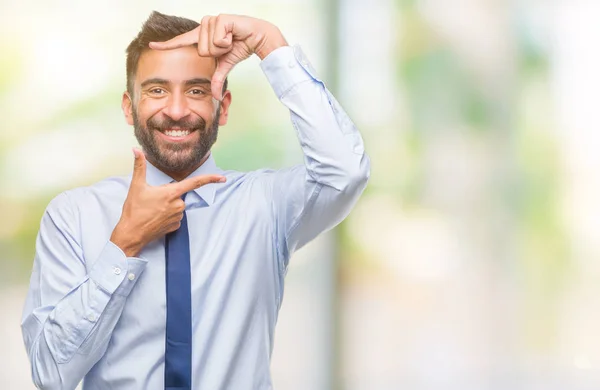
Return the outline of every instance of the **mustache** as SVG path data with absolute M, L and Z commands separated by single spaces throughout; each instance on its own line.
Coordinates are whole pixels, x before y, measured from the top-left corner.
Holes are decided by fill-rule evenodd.
M 147 120 L 147 128 L 157 130 L 163 132 L 168 129 L 177 128 L 184 130 L 194 131 L 197 130 L 204 130 L 206 126 L 206 121 L 200 117 L 196 119 L 190 120 L 192 119 L 173 120 L 172 118 L 167 117 L 163 119 L 155 118 L 154 117 Z

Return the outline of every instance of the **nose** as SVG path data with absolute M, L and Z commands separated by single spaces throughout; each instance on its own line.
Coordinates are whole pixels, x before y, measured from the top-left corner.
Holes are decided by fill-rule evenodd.
M 190 111 L 187 100 L 182 94 L 171 94 L 168 99 L 167 106 L 162 111 L 173 120 L 177 121 L 189 115 Z

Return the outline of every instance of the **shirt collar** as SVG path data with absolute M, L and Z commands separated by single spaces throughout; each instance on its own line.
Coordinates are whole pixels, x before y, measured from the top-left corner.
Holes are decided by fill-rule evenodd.
M 170 183 L 175 180 L 147 161 L 146 164 L 146 180 L 149 185 L 158 186 Z M 223 185 L 223 183 L 209 183 L 193 190 L 210 206 L 214 203 L 217 187 Z M 224 171 L 217 167 L 213 157 L 211 153 L 205 162 L 187 177 L 188 178 L 206 174 L 222 174 Z

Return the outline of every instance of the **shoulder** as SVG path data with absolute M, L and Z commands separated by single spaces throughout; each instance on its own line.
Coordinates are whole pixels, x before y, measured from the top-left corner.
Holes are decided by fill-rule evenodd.
M 75 187 L 61 192 L 51 199 L 46 209 L 46 213 L 51 216 L 62 217 L 63 219 L 75 217 L 88 207 L 92 203 L 102 202 L 115 197 L 124 198 L 127 192 L 131 178 L 130 176 L 112 176 L 90 185 Z

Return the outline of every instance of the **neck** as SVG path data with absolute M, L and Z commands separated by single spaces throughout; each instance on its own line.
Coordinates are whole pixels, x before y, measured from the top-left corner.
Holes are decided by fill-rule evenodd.
M 202 165 L 207 160 L 210 155 L 210 151 L 206 153 L 206 154 L 198 164 L 196 164 L 188 169 L 181 171 L 169 171 L 158 168 L 159 169 L 170 177 L 179 182 L 183 180 Z

